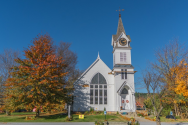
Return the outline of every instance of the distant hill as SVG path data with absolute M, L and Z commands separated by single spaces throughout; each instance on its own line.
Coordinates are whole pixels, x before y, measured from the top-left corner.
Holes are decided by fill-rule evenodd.
M 135 94 L 135 98 L 138 99 L 140 97 L 145 98 L 146 100 L 147 96 L 147 93 L 142 93 L 136 92 Z

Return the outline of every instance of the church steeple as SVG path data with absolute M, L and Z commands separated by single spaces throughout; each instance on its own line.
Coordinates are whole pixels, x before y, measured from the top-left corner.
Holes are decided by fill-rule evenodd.
M 125 32 L 125 36 L 126 34 L 124 28 L 121 17 L 121 14 L 119 14 L 119 18 L 117 31 L 116 35 L 119 37 L 123 31 L 124 34 Z
M 130 35 L 126 35 L 126 34 L 122 21 L 121 17 L 121 13 L 119 13 L 119 18 L 117 30 L 116 35 L 112 35 L 112 40 L 111 44 L 113 47 L 117 46 L 117 41 L 119 37 L 123 38 L 122 37 L 126 38 L 127 42 L 129 42 L 130 43 L 131 41 Z M 122 33 L 123 36 L 121 36 Z M 131 45 L 129 44 L 129 45 L 127 47 Z M 120 9 L 119 11 L 121 11 Z

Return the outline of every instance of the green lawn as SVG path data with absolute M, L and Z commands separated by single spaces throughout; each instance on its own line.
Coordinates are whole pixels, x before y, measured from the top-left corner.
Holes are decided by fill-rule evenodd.
M 34 120 L 26 120 L 26 115 L 30 116 L 34 116 L 35 114 L 36 113 L 31 113 L 25 112 L 27 113 L 12 113 L 12 115 L 10 116 L 0 115 L 0 122 L 65 122 L 65 117 L 66 119 L 67 115 L 61 115 L 62 113 L 59 114 L 49 115 L 44 114 L 38 118 L 37 118 Z M 103 115 L 85 115 L 85 118 L 80 120 L 78 115 L 73 115 L 73 121 L 69 121 L 72 122 L 88 122 L 103 121 L 105 120 L 105 116 Z M 107 115 L 106 117 L 108 121 L 117 121 L 121 122 L 122 121 L 127 121 L 125 120 L 124 119 L 119 116 L 121 115 Z
M 33 112 L 15 112 L 11 113 L 11 115 L 35 115 L 37 113 Z M 0 113 L 0 115 L 6 115 L 6 113 Z

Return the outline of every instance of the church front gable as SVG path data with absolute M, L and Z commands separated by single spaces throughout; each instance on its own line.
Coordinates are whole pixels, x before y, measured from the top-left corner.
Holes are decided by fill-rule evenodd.
M 113 75 L 111 75 L 107 74 L 112 70 L 99 58 L 93 63 L 95 63 L 92 67 L 92 64 L 83 74 L 80 78 L 75 84 L 75 90 L 74 95 L 76 96 L 74 99 L 73 107 L 73 111 L 82 111 L 86 111 L 90 109 L 90 107 L 94 108 L 96 110 L 104 110 L 104 106 L 107 109 L 111 100 L 109 98 L 110 94 L 115 90 L 113 90 Z M 85 87 L 83 86 L 86 85 Z

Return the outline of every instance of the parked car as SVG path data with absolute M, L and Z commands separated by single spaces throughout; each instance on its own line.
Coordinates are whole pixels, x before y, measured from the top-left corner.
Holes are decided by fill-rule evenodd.
M 166 118 L 171 119 L 176 119 L 175 116 L 171 115 L 167 115 L 169 116 L 166 116 Z

